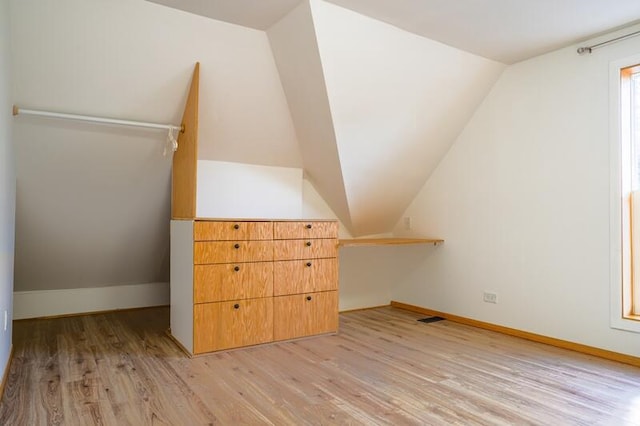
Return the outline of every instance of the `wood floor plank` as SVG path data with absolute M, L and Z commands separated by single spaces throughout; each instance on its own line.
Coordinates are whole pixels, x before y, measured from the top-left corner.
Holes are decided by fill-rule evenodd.
M 421 315 L 387 307 L 341 314 L 339 334 L 272 344 L 189 358 L 164 334 L 168 326 L 168 308 L 159 308 L 66 318 L 16 322 L 14 329 L 14 355 L 0 409 L 0 425 L 183 425 L 238 424 L 309 425 L 331 424 L 448 425 L 613 425 L 640 426 L 640 369 L 447 321 L 426 324 L 416 321 Z

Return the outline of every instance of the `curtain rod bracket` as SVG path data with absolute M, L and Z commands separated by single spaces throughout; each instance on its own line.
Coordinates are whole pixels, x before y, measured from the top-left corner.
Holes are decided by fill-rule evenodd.
M 577 48 L 577 53 L 580 55 L 588 54 L 592 53 L 592 50 L 598 48 L 620 41 L 633 37 L 640 35 L 640 31 L 637 31 L 624 35 L 608 40 L 589 46 L 585 46 Z

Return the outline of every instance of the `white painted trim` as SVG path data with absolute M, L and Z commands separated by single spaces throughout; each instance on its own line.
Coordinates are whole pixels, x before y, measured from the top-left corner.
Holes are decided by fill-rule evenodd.
M 170 300 L 169 295 L 169 283 L 147 283 L 142 284 L 111 286 L 107 287 L 52 290 L 26 291 L 20 291 L 14 292 L 13 307 L 13 320 L 32 318 L 122 309 L 168 305 Z
M 635 55 L 630 57 L 611 62 L 609 74 L 610 81 L 609 85 L 610 93 L 610 175 L 610 324 L 611 328 L 640 333 L 640 321 L 625 319 L 622 315 L 623 311 L 622 262 L 622 238 L 621 231 L 622 227 L 621 190 L 620 176 L 621 172 L 620 121 L 620 104 L 621 100 L 620 85 L 620 69 L 629 66 L 640 63 L 640 55 Z
M 193 293 L 193 271 L 194 267 L 193 256 L 193 221 L 179 220 L 172 220 L 170 225 L 171 245 L 171 265 L 170 269 L 171 293 L 170 326 L 172 336 L 193 355 L 193 308 L 194 304 Z

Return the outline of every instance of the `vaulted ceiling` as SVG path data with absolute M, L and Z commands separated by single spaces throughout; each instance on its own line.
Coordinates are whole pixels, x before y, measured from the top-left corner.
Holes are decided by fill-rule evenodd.
M 552 1 L 557 10 L 572 4 L 576 16 L 546 12 L 549 1 L 517 1 L 533 19 L 514 30 L 500 0 L 416 1 L 401 0 L 360 2 L 307 0 L 182 0 L 179 7 L 200 6 L 197 14 L 156 4 L 172 1 L 104 0 L 11 0 L 12 101 L 21 107 L 156 122 L 179 123 L 194 62 L 201 61 L 201 89 L 200 154 L 203 159 L 302 168 L 312 185 L 355 236 L 389 232 L 506 66 L 495 57 L 503 43 L 518 44 L 525 26 L 535 24 L 538 34 L 545 33 L 553 20 L 581 28 L 586 32 L 601 31 L 578 18 L 587 9 L 592 21 L 602 20 L 608 28 L 639 18 L 634 1 Z M 161 156 L 165 134 L 18 116 L 14 122 L 17 176 L 16 291 L 102 286 L 167 280 L 170 160 Z M 419 35 L 391 15 L 374 10 L 391 4 L 390 12 L 431 21 L 423 28 L 437 28 L 438 19 L 465 35 L 463 45 L 436 35 Z M 490 53 L 474 52 L 473 40 L 498 38 Z M 475 27 L 488 20 L 495 24 L 486 32 Z M 502 26 L 496 24 L 493 16 L 502 16 Z M 549 37 L 557 41 L 557 33 L 548 30 Z M 472 7 L 484 5 L 483 14 Z
M 328 0 L 327 1 L 405 30 L 484 57 L 509 64 L 566 46 L 604 32 L 636 22 L 640 19 L 640 2 L 632 0 L 454 0 Z M 215 19 L 262 30 L 267 30 L 299 4 L 307 0 L 148 0 Z
M 296 129 L 305 169 L 318 190 L 354 235 L 365 235 L 389 232 L 394 226 L 502 71 L 503 65 L 398 29 L 370 18 L 322 1 L 304 2 L 267 31 Z
M 473 112 L 498 78 L 505 65 L 537 55 L 634 21 L 640 17 L 640 2 L 633 0 L 543 0 L 515 2 L 511 0 L 291 0 L 179 0 L 149 0 L 171 7 L 267 32 L 294 125 L 306 175 L 353 235 L 365 235 L 389 232 L 442 158 Z

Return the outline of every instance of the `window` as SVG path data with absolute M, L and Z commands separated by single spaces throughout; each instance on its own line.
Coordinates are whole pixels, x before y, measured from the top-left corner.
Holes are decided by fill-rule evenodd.
M 621 304 L 619 314 L 625 319 L 640 320 L 640 63 L 619 68 L 618 78 L 619 92 L 619 114 L 618 121 L 619 125 L 618 138 L 620 163 L 619 172 L 619 198 L 621 218 L 621 227 L 618 231 L 621 235 L 621 265 L 622 269 L 621 278 Z

